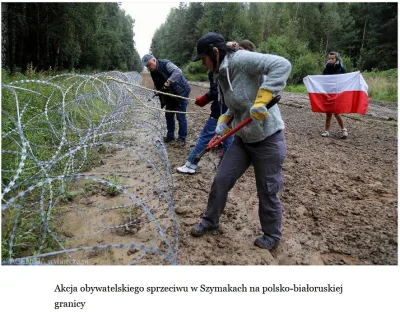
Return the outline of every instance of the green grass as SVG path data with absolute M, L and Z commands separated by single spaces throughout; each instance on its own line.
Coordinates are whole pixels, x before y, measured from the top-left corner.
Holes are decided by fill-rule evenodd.
M 2 89 L 2 110 L 8 114 L 2 114 L 2 135 L 9 133 L 8 137 L 2 139 L 2 149 L 20 151 L 20 141 L 18 132 L 8 133 L 16 129 L 17 111 L 16 107 L 18 98 L 19 113 L 26 105 L 26 109 L 20 119 L 23 126 L 24 136 L 31 145 L 32 152 L 39 161 L 48 161 L 54 156 L 61 141 L 60 136 L 63 132 L 62 95 L 60 91 L 47 84 L 34 82 L 12 84 L 27 90 L 21 90 L 15 89 L 16 95 L 8 89 Z M 65 90 L 72 86 L 66 95 L 65 99 L 64 116 L 73 121 L 73 126 L 81 130 L 81 134 L 67 128 L 66 133 L 66 138 L 69 143 L 78 143 L 88 127 L 94 128 L 99 125 L 103 117 L 112 112 L 113 107 L 95 96 L 85 103 L 76 100 L 79 96 L 92 93 L 94 89 L 89 83 L 78 89 L 80 81 L 79 77 L 57 82 Z M 19 161 L 19 156 L 11 154 L 2 154 L 2 169 L 9 170 L 15 170 Z M 28 159 L 21 175 L 21 181 L 33 175 L 38 170 L 32 159 Z M 3 84 L 7 84 L 14 79 L 22 80 L 29 78 L 18 73 L 9 76 L 2 71 Z M 55 165 L 53 175 L 59 175 L 68 161 L 66 158 Z M 2 181 L 5 185 L 10 181 L 13 174 L 3 173 Z M 74 157 L 77 161 L 84 159 L 84 150 L 79 150 Z M 64 145 L 59 155 L 66 154 L 71 147 Z M 44 114 L 47 107 L 47 116 Z
M 85 196 L 89 197 L 90 196 L 100 194 L 105 196 L 107 195 L 113 197 L 118 195 L 122 193 L 121 192 L 119 188 L 118 190 L 115 186 L 119 186 L 123 183 L 120 177 L 115 175 L 110 175 L 105 178 L 106 182 L 107 181 L 114 185 L 114 186 L 106 184 L 104 184 L 100 182 L 86 182 L 84 186 L 84 192 Z
M 38 181 L 34 176 L 40 172 L 40 168 L 33 159 L 32 154 L 39 162 L 49 162 L 56 153 L 63 134 L 62 93 L 51 85 L 39 82 L 32 82 L 14 83 L 21 80 L 47 80 L 52 73 L 37 72 L 28 68 L 27 74 L 15 73 L 11 75 L 2 69 L 2 84 L 9 84 L 23 89 L 14 88 L 15 95 L 12 90 L 2 88 L 2 137 L 8 132 L 9 136 L 2 138 L 2 149 L 21 152 L 21 138 L 16 130 L 17 113 L 19 112 L 23 133 L 30 146 L 28 150 L 29 156 L 25 161 L 15 187 L 7 195 L 7 199 L 16 195 Z M 18 197 L 14 208 L 9 208 L 2 212 L 2 257 L 7 258 L 12 258 L 34 254 L 41 244 L 43 231 L 43 221 L 37 208 L 41 195 L 41 189 L 36 189 L 25 195 L 24 200 Z M 73 122 L 75 128 L 81 129 L 80 133 L 67 127 L 65 136 L 69 144 L 63 146 L 58 156 L 65 154 L 77 144 L 87 132 L 88 127 L 96 128 L 104 116 L 110 114 L 114 108 L 109 104 L 98 97 L 93 97 L 92 93 L 97 90 L 90 84 L 80 84 L 82 79 L 68 76 L 50 80 L 65 91 L 70 88 L 65 98 L 64 116 Z M 7 186 L 14 176 L 22 157 L 16 154 L 2 153 L 2 181 L 3 187 Z M 74 153 L 75 166 L 82 164 L 81 172 L 89 169 L 98 163 L 101 157 L 99 153 L 100 147 L 86 150 L 80 149 Z M 62 175 L 70 161 L 68 157 L 60 160 L 47 169 L 47 174 L 51 176 Z M 58 246 L 50 235 L 47 235 L 42 252 L 55 250 Z M 14 226 L 16 226 L 16 237 L 13 244 L 13 255 L 9 256 L 9 241 Z M 53 193 L 62 197 L 61 182 L 57 180 L 52 183 Z M 76 100 L 81 96 L 87 94 L 91 97 L 86 103 Z M 109 194 L 119 194 L 118 190 L 110 186 Z M 65 199 L 71 199 L 76 195 L 66 192 Z M 46 206 L 48 195 L 48 190 L 44 195 L 44 206 Z M 30 203 L 36 202 L 36 207 L 27 209 Z M 115 184 L 119 183 L 115 178 L 111 178 Z M 69 191 L 68 183 L 64 190 Z M 47 117 L 44 111 L 47 107 Z M 71 171 L 67 167 L 67 174 Z M 102 87 L 100 82 L 95 83 Z M 50 217 L 49 224 L 53 223 Z M 58 232 L 50 227 L 53 232 Z M 19 107 L 17 111 L 17 102 Z M 91 143 L 90 139 L 87 144 Z
M 393 102 L 397 102 L 398 98 L 398 76 L 397 69 L 390 69 L 392 70 L 378 72 L 380 71 L 362 72 L 363 76 L 367 83 L 369 87 L 369 91 L 368 92 L 371 99 Z
M 303 85 L 288 85 L 284 90 L 285 92 L 300 93 L 307 93 L 307 89 L 306 89 L 305 85 L 301 84 Z
M 2 213 L 2 260 L 4 260 L 21 256 L 27 256 L 36 254 L 42 242 L 43 227 L 42 218 L 37 209 L 22 209 L 10 208 Z M 50 234 L 46 234 L 41 253 L 51 252 L 60 248 L 59 244 Z M 9 241 L 12 233 L 14 234 L 14 238 L 12 248 L 12 254 L 10 257 L 9 246 Z M 51 218 L 48 226 L 50 230 L 54 231 L 54 227 Z M 15 226 L 15 232 L 12 231 Z M 54 208 L 53 212 L 57 210 Z

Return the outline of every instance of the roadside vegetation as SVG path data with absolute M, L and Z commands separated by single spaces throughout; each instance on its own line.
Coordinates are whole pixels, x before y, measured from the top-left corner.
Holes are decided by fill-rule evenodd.
M 41 254 L 59 249 L 61 244 L 49 235 L 49 230 L 57 234 L 57 229 L 50 217 L 56 214 L 62 205 L 76 197 L 76 192 L 70 187 L 74 184 L 72 179 L 54 180 L 46 186 L 46 179 L 62 175 L 67 176 L 78 172 L 84 172 L 99 164 L 103 153 L 108 151 L 101 146 L 97 145 L 83 149 L 78 148 L 83 139 L 88 134 L 85 144 L 89 145 L 96 140 L 89 135 L 104 122 L 104 117 L 110 116 L 115 108 L 110 102 L 96 95 L 102 83 L 82 84 L 82 78 L 70 74 L 58 73 L 59 77 L 54 76 L 55 72 L 45 71 L 37 72 L 29 66 L 24 74 L 17 72 L 10 74 L 2 69 L 2 93 L 1 97 L 2 109 L 2 157 L 1 161 L 2 173 L 2 190 L 12 184 L 6 196 L 7 201 L 25 191 L 26 194 L 2 212 L 2 254 L 3 260 L 16 257 L 34 255 L 40 247 Z M 107 187 L 107 196 L 112 197 L 118 195 L 119 191 L 113 186 L 122 183 L 110 176 L 111 186 Z M 43 182 L 43 188 L 31 188 L 39 182 Z M 54 206 L 49 203 L 58 201 L 58 205 Z M 18 172 L 18 179 L 14 179 Z M 107 131 L 102 127 L 103 132 Z
M 292 64 L 292 71 L 285 91 L 294 92 L 306 92 L 302 79 L 308 75 L 321 74 L 327 60 L 327 54 L 331 51 L 338 51 L 348 72 L 361 71 L 369 87 L 369 96 L 373 99 L 385 101 L 397 101 L 397 3 L 280 3 L 182 3 L 178 8 L 171 10 L 166 21 L 156 32 L 152 40 L 152 51 L 155 57 L 169 59 L 181 67 L 189 80 L 196 81 L 207 81 L 206 69 L 200 62 L 190 62 L 194 54 L 197 40 L 205 33 L 212 31 L 221 33 L 227 41 L 240 41 L 246 39 L 250 40 L 255 44 L 257 52 L 274 54 L 286 57 Z

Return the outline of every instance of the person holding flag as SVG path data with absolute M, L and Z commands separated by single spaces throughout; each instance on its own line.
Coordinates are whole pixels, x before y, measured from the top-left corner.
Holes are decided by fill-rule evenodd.
M 341 59 L 339 53 L 335 52 L 330 52 L 328 56 L 328 61 L 323 71 L 323 75 L 342 74 L 347 72 L 345 67 L 344 67 Z M 344 127 L 344 123 L 342 118 L 340 114 L 334 113 L 335 118 L 342 130 L 341 138 L 345 140 L 348 136 L 348 130 Z M 333 113 L 326 113 L 325 131 L 321 135 L 324 137 L 330 137 L 330 132 L 332 117 Z
M 341 129 L 340 138 L 345 139 L 349 136 L 344 124 L 341 114 L 346 113 L 356 113 L 365 115 L 368 107 L 368 86 L 364 79 L 359 71 L 347 73 L 338 52 L 330 52 L 328 61 L 322 75 L 309 75 L 303 79 L 308 92 L 312 111 L 326 113 L 325 131 L 321 134 L 324 138 L 331 136 L 330 132 L 332 116 L 334 115 Z

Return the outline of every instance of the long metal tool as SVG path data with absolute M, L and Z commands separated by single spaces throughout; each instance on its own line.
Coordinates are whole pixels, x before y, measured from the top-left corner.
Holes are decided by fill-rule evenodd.
M 205 149 L 194 157 L 193 162 L 195 165 L 199 162 L 203 155 L 221 143 L 230 136 L 238 131 L 245 126 L 252 122 L 252 118 L 250 117 L 245 120 L 238 124 L 238 125 L 223 136 L 221 137 L 217 134 L 212 138 Z M 277 95 L 266 105 L 267 109 L 269 109 L 279 102 L 282 96 L 278 95 Z M 228 119 L 227 124 L 228 126 L 233 120 L 233 115 Z

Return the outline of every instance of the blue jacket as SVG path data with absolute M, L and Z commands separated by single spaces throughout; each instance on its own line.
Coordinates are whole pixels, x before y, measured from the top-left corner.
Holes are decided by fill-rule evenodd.
M 217 119 L 221 116 L 220 115 L 226 112 L 228 108 L 227 107 L 223 102 L 219 102 L 218 99 L 218 87 L 214 80 L 213 76 L 213 72 L 209 71 L 208 76 L 210 84 L 210 89 L 208 93 L 206 94 L 208 99 L 213 102 L 212 103 L 210 108 L 211 112 L 210 117 Z

